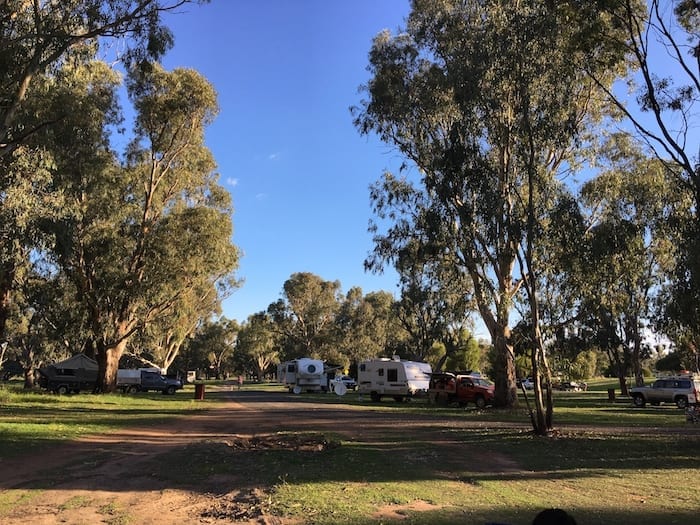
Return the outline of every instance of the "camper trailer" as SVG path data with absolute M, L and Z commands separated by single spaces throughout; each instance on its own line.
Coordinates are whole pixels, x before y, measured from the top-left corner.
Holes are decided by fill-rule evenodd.
M 405 360 L 401 360 L 397 355 L 391 359 L 385 358 L 378 358 L 362 361 L 358 367 L 358 393 L 363 394 L 369 394 L 373 401 L 380 401 L 383 396 L 390 396 L 399 401 L 416 396 L 425 395 L 428 389 L 432 369 L 428 363 Z
M 77 393 L 81 391 L 92 391 L 95 387 L 98 376 L 98 365 L 96 361 L 82 354 L 77 354 L 66 360 L 43 367 L 39 369 L 40 378 L 39 381 L 40 385 L 48 390 L 58 394 Z
M 277 370 L 277 380 L 288 388 L 290 392 L 298 394 L 304 392 L 316 392 L 327 391 L 328 387 L 328 382 L 323 361 L 306 357 L 280 363 Z

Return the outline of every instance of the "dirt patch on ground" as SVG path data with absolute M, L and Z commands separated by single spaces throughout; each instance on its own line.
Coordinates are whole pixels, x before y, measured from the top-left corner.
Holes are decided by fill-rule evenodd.
M 374 513 L 372 517 L 379 520 L 387 520 L 400 521 L 408 518 L 407 511 L 420 512 L 424 512 L 438 510 L 440 507 L 424 501 L 415 501 L 407 505 L 389 505 L 381 507 Z
M 187 472 L 182 472 L 179 483 L 173 484 L 152 469 L 158 457 L 201 445 L 225 447 L 234 452 L 277 449 L 301 451 L 305 453 L 321 452 L 340 444 L 324 437 L 326 431 L 347 439 L 383 442 L 388 438 L 400 441 L 407 428 L 436 425 L 430 418 L 411 418 L 405 415 L 362 410 L 343 404 L 314 404 L 289 395 L 246 391 L 229 392 L 227 403 L 222 407 L 148 428 L 136 428 L 87 437 L 32 456 L 0 462 L 0 504 L 8 510 L 0 514 L 0 521 L 5 525 L 48 524 L 136 524 L 151 525 L 169 523 L 205 524 L 232 523 L 295 525 L 298 521 L 271 515 L 268 487 L 252 486 L 244 471 L 215 475 L 203 482 L 188 485 Z M 408 505 L 379 508 L 376 515 L 383 519 L 398 520 L 405 518 L 407 511 L 431 510 L 431 505 L 417 501 Z M 431 436 L 448 450 L 454 446 L 456 458 L 465 445 L 450 441 L 450 431 Z M 518 469 L 507 457 L 492 457 L 487 463 L 505 471 Z M 450 423 L 442 420 L 439 428 L 449 430 Z M 416 461 L 429 461 L 433 458 L 415 458 Z M 302 438 L 293 432 L 304 432 Z

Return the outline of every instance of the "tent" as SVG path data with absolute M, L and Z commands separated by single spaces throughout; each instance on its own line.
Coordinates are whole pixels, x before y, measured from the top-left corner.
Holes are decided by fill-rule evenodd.
M 63 361 L 49 365 L 58 370 L 75 370 L 79 369 L 92 370 L 98 371 L 98 363 L 94 360 L 81 353 L 73 356 Z

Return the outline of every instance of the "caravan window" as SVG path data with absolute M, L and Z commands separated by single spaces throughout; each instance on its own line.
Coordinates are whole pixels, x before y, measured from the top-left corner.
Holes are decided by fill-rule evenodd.
M 398 369 L 388 369 L 387 376 L 387 380 L 391 382 L 395 382 L 398 381 Z
M 366 364 L 362 363 L 361 362 L 359 370 L 363 372 L 366 370 Z
M 294 373 L 296 370 L 296 365 L 293 363 L 289 364 L 288 363 L 287 372 Z
M 384 375 L 384 370 L 383 368 L 379 368 L 377 371 L 377 373 L 379 377 L 383 377 Z

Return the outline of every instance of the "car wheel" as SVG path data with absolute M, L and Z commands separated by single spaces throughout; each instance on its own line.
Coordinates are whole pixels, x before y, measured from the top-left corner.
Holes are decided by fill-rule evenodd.
M 635 394 L 633 397 L 633 403 L 635 407 L 644 408 L 646 403 L 644 397 L 640 394 Z
M 475 404 L 478 409 L 482 409 L 486 407 L 486 402 L 485 398 L 481 396 L 477 396 L 475 399 Z
M 138 392 L 138 387 L 134 385 L 128 386 L 127 393 L 132 394 Z
M 688 405 L 688 400 L 686 396 L 680 396 L 676 398 L 676 406 L 679 408 L 683 409 L 687 407 Z
M 67 386 L 65 385 L 61 385 L 57 387 L 56 392 L 57 394 L 61 395 L 65 395 L 67 394 L 69 390 Z

